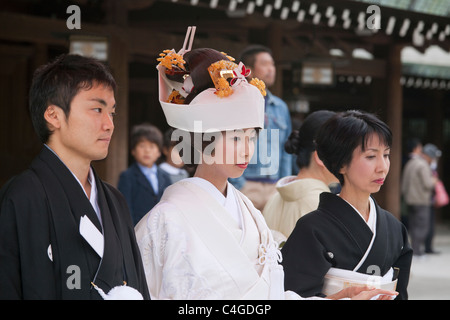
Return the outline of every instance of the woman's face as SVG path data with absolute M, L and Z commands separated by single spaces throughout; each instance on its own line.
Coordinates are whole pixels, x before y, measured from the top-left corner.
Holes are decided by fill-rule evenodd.
M 363 151 L 361 146 L 357 147 L 353 152 L 351 163 L 342 168 L 340 172 L 344 177 L 344 184 L 342 188 L 355 193 L 362 194 L 370 194 L 378 192 L 383 184 L 390 168 L 390 147 L 381 142 L 377 134 L 374 134 L 368 138 L 365 150 Z
M 257 138 L 257 133 L 255 129 L 251 128 L 252 129 L 235 130 L 227 131 L 217 135 L 215 140 L 211 145 L 206 147 L 203 153 L 203 161 L 208 164 L 215 166 L 217 173 L 225 176 L 228 178 L 236 178 L 242 175 L 247 167 L 249 162 L 253 155 Z

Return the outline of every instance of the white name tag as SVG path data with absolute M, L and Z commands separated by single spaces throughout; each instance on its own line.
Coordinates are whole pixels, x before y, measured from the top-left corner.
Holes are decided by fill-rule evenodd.
M 99 231 L 88 217 L 85 215 L 80 218 L 80 225 L 79 232 L 83 237 L 96 252 L 101 258 L 103 257 L 104 245 L 104 239 L 103 234 Z
M 53 257 L 51 244 L 50 244 L 47 249 L 47 253 L 50 260 L 53 262 Z

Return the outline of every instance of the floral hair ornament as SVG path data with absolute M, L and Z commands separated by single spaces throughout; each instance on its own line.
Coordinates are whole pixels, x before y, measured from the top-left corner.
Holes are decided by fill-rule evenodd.
M 220 97 L 226 97 L 232 94 L 233 90 L 231 89 L 230 84 L 234 79 L 235 73 L 233 70 L 238 67 L 234 62 L 230 61 L 220 60 L 210 65 L 208 68 L 209 73 L 216 89 L 215 94 Z M 230 83 L 228 82 L 229 77 L 231 79 Z
M 157 68 L 159 72 L 164 71 L 166 77 L 160 77 L 159 81 L 163 81 L 166 82 L 166 87 L 172 87 L 171 92 L 165 92 L 166 96 L 166 101 L 171 103 L 182 104 L 185 98 L 189 93 L 193 86 L 189 74 L 186 70 L 185 65 L 185 60 L 183 59 L 183 55 L 191 50 L 196 30 L 195 26 L 189 26 L 184 41 L 183 47 L 177 52 L 173 49 L 169 50 L 165 50 L 160 54 L 160 58 L 156 60 L 160 62 Z M 159 86 L 161 90 L 161 82 Z
M 253 85 L 249 84 L 245 78 L 249 71 L 241 62 L 239 65 L 233 62 L 234 59 L 223 53 L 210 48 L 202 48 L 191 50 L 195 31 L 195 27 L 188 27 L 183 47 L 180 51 L 170 50 L 164 52 L 159 59 L 160 63 L 157 67 L 159 78 L 159 100 L 168 124 L 172 127 L 190 132 L 215 132 L 253 128 L 264 128 L 264 98 L 261 91 Z
M 246 78 L 250 76 L 251 70 L 245 67 L 245 65 L 241 62 L 237 65 L 231 61 L 221 60 L 211 64 L 208 70 L 215 86 L 216 90 L 215 94 L 220 97 L 227 97 L 233 93 L 233 87 L 237 87 L 243 82 L 247 82 Z M 265 85 L 264 81 L 254 78 L 249 82 L 258 88 L 263 96 L 266 96 Z M 231 79 L 228 83 L 228 81 L 231 77 Z
M 231 86 L 238 85 L 241 81 L 245 81 L 247 77 L 251 74 L 251 70 L 250 69 L 245 67 L 245 65 L 241 62 L 240 62 L 237 68 L 233 70 L 233 73 L 235 77 L 230 81 Z
M 233 74 L 236 76 L 230 82 L 231 86 L 235 86 L 239 85 L 241 81 L 248 81 L 245 79 L 250 76 L 251 72 L 250 68 L 246 68 L 244 64 L 240 62 L 237 68 L 233 70 Z M 264 81 L 261 80 L 257 78 L 253 78 L 250 82 L 250 83 L 258 88 L 263 96 L 266 96 L 266 90 L 265 92 L 266 87 Z

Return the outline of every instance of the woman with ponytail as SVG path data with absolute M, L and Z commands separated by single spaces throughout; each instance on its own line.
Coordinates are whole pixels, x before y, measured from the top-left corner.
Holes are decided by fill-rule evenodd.
M 299 130 L 292 132 L 285 145 L 285 150 L 291 154 L 296 155 L 297 159 L 297 164 L 300 170 L 297 176 L 290 176 L 280 179 L 277 184 L 277 193 L 272 196 L 265 207 L 263 214 L 269 227 L 273 230 L 279 231 L 287 237 L 290 235 L 298 219 L 304 215 L 312 211 L 317 209 L 320 193 L 325 192 L 330 192 L 329 184 L 338 182 L 337 178 L 329 172 L 317 155 L 315 143 L 315 137 L 319 127 L 336 113 L 324 110 L 320 110 L 312 113 L 306 117 Z

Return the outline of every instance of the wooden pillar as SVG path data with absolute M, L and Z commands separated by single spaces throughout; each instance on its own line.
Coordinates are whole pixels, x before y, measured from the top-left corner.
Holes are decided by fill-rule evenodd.
M 427 119 L 427 131 L 426 138 L 422 143 L 433 143 L 444 153 L 438 160 L 438 173 L 439 177 L 444 183 L 447 189 L 449 185 L 444 173 L 444 167 L 448 167 L 447 163 L 448 155 L 445 148 L 444 123 L 445 117 L 445 107 L 444 102 L 445 90 L 430 90 L 430 96 L 429 98 L 430 104 L 426 111 Z M 438 221 L 442 220 L 443 214 L 448 212 L 448 206 L 443 206 L 445 207 L 435 209 L 435 219 Z
M 120 173 L 127 168 L 128 164 L 128 117 L 129 107 L 128 102 L 129 90 L 128 67 L 128 53 L 127 46 L 122 39 L 116 36 L 110 37 L 109 64 L 118 86 L 115 98 L 116 100 L 116 111 L 117 115 L 114 119 L 114 123 L 115 127 L 112 139 L 110 144 L 108 156 L 103 162 L 102 176 L 104 180 L 117 187 L 118 178 Z
M 96 170 L 104 180 L 117 187 L 119 174 L 128 167 L 128 146 L 129 90 L 128 60 L 129 54 L 128 41 L 124 37 L 123 28 L 127 27 L 128 18 L 127 20 L 128 13 L 127 8 L 121 0 L 112 0 L 107 2 L 106 11 L 106 20 L 110 27 L 109 38 L 109 52 L 108 63 L 118 86 L 115 97 L 116 103 L 116 116 L 114 120 L 115 129 L 111 141 L 107 158 L 101 161 L 96 164 Z
M 45 64 L 49 61 L 48 52 L 48 45 L 45 43 L 36 43 L 34 44 L 35 50 L 35 52 L 32 58 L 32 69 L 33 71 L 44 64 Z
M 31 58 L 34 52 L 33 47 L 26 44 L 8 44 L 0 43 L 0 165 L 0 187 L 13 176 L 19 173 L 29 167 L 30 161 L 39 151 L 41 145 L 33 129 L 28 109 L 29 71 Z
M 401 54 L 402 46 L 396 45 L 391 45 L 388 50 L 387 73 L 386 86 L 387 84 L 387 123 L 391 129 L 393 137 L 393 143 L 391 153 L 391 162 L 390 171 L 385 190 L 385 208 L 399 219 L 401 215 L 401 197 L 402 143 L 402 119 L 403 107 L 402 88 L 400 81 L 402 73 Z
M 274 85 L 269 89 L 273 94 L 282 98 L 283 92 L 282 84 L 283 80 L 282 67 L 281 63 L 282 53 L 282 25 L 278 22 L 272 22 L 268 28 L 268 41 L 267 45 L 272 51 L 273 57 L 275 61 L 276 71 L 276 77 Z
M 444 138 L 443 129 L 445 116 L 443 104 L 444 96 L 444 90 L 431 90 L 429 99 L 430 103 L 426 108 L 427 124 L 428 122 L 427 129 L 426 140 L 423 142 L 425 143 L 429 142 L 434 144 L 440 148 L 443 148 L 444 142 Z
M 393 141 L 390 156 L 390 170 L 385 183 L 380 192 L 374 195 L 381 206 L 390 212 L 400 220 L 401 214 L 401 180 L 402 142 L 402 120 L 403 108 L 402 87 L 400 83 L 400 79 L 402 74 L 401 53 L 402 47 L 401 45 L 392 44 L 385 47 L 379 48 L 376 53 L 379 57 L 385 59 L 386 63 L 386 75 L 384 79 L 377 80 L 372 94 L 376 105 L 373 107 L 390 128 L 393 136 Z

